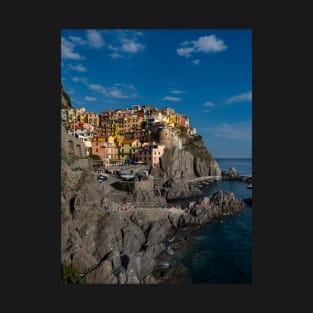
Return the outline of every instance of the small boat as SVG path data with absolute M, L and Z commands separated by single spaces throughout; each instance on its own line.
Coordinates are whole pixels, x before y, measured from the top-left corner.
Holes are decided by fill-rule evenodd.
M 252 189 L 253 188 L 252 184 L 249 184 L 247 187 L 247 188 Z
M 135 176 L 134 175 L 126 174 L 120 174 L 119 177 L 124 180 L 131 180 L 135 178 Z

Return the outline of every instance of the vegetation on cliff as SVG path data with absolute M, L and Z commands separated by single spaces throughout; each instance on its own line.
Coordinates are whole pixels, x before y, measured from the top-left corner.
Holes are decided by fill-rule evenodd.
M 79 272 L 79 270 L 71 266 L 64 266 L 62 263 L 61 265 L 61 280 L 63 284 L 80 284 L 85 283 Z
M 69 109 L 73 108 L 72 106 L 70 97 L 68 95 L 65 91 L 62 85 L 61 87 L 61 109 Z
M 206 160 L 210 161 L 214 159 L 213 158 L 211 154 L 207 149 L 203 142 L 202 137 L 201 135 L 195 135 L 193 136 L 189 136 L 184 138 L 183 145 L 184 149 L 189 152 L 195 157 L 199 157 L 202 162 L 202 160 Z

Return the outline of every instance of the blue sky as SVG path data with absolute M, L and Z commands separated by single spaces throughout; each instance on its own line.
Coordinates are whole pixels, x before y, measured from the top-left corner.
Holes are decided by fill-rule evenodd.
M 71 98 L 74 107 L 84 106 L 86 110 L 100 113 L 105 110 L 129 107 L 134 104 L 153 105 L 160 108 L 173 107 L 176 112 L 188 115 L 191 121 L 191 126 L 196 128 L 198 133 L 202 135 L 207 148 L 215 158 L 224 157 L 252 157 L 252 31 L 248 29 L 124 29 L 117 30 L 110 29 L 62 29 L 61 34 L 61 82 Z

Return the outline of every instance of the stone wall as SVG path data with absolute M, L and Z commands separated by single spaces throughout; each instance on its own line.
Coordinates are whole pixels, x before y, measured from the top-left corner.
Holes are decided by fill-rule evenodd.
M 88 160 L 86 152 L 86 147 L 83 141 L 73 136 L 68 134 L 63 126 L 61 126 L 61 158 L 65 160 L 69 163 L 70 163 L 72 168 L 88 168 L 89 166 Z
M 179 147 L 177 148 L 182 149 L 182 144 L 181 140 L 179 136 L 175 131 L 170 128 L 162 128 L 164 129 L 160 130 L 159 137 L 159 141 L 161 145 L 165 145 L 166 148 L 170 149 L 174 147 Z
M 83 158 L 87 158 L 86 151 L 86 147 L 83 141 L 73 136 L 68 134 L 64 128 L 65 127 L 61 127 L 61 147 L 67 155 L 75 157 Z

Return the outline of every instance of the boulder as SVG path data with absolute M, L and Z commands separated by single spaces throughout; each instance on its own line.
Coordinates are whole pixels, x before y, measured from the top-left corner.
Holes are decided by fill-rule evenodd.
M 229 178 L 230 177 L 234 177 L 238 176 L 238 174 L 235 168 L 233 167 L 231 167 L 228 173 Z

